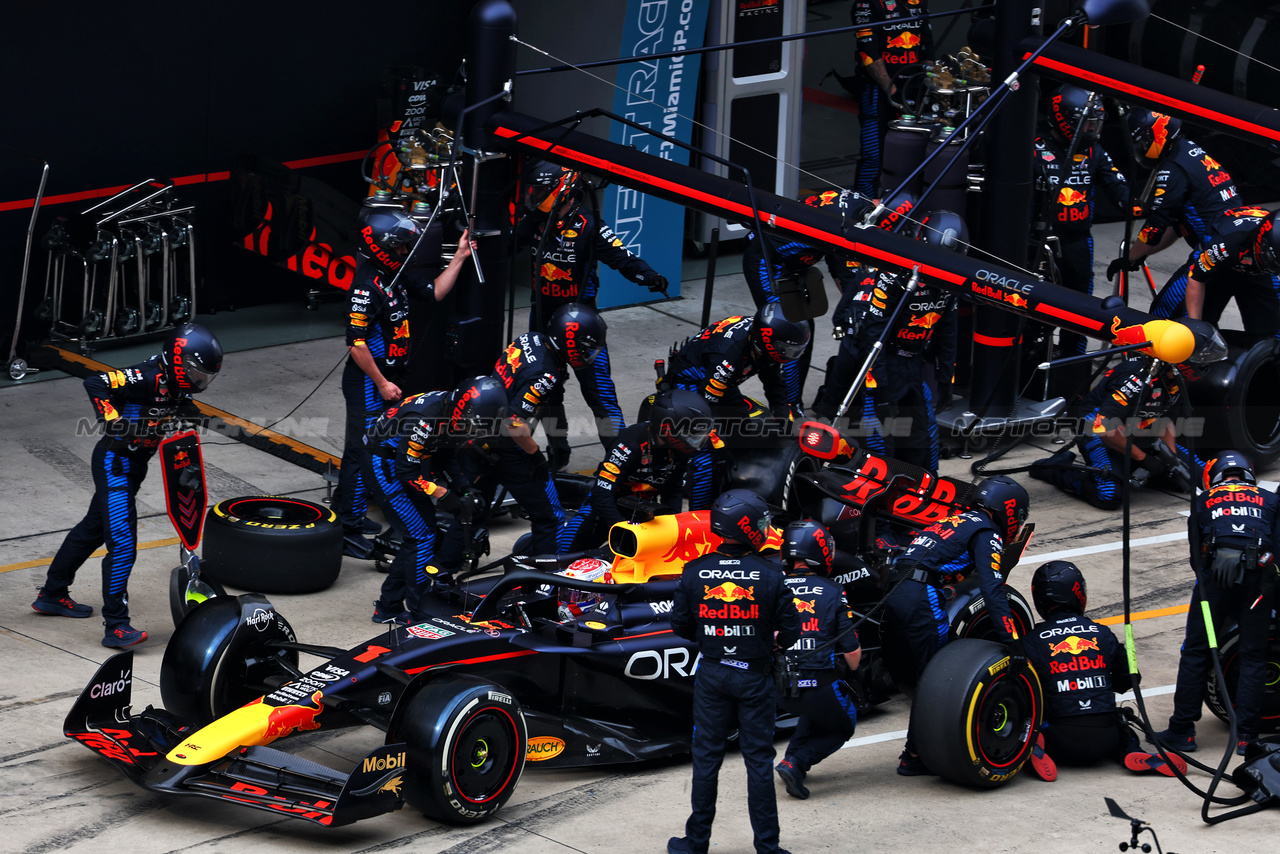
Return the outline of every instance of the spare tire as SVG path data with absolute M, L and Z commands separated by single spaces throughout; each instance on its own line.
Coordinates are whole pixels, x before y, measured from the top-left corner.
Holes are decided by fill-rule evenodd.
M 1273 337 L 1263 338 L 1232 330 L 1224 330 L 1223 335 L 1229 346 L 1229 359 L 1213 364 L 1190 385 L 1189 392 L 1194 416 L 1203 419 L 1204 434 L 1196 443 L 1196 450 L 1203 456 L 1214 451 L 1233 449 L 1245 454 L 1258 470 L 1280 458 L 1280 400 L 1274 392 L 1280 384 L 1280 340 Z
M 1016 679 L 1008 676 L 1009 655 L 1003 645 L 989 640 L 959 639 L 949 643 L 933 657 L 923 673 L 911 709 L 911 732 L 920 757 L 931 770 L 950 781 L 976 788 L 995 788 L 1015 776 L 1031 753 L 1034 733 L 1038 733 L 1043 714 L 1042 688 L 1033 668 L 1027 668 Z
M 209 510 L 205 522 L 202 571 L 217 582 L 244 590 L 271 593 L 303 593 L 323 590 L 334 583 L 342 566 L 343 528 L 335 513 L 325 506 L 300 499 L 275 496 L 248 496 L 223 500 Z
M 1219 651 L 1228 695 L 1223 696 L 1213 670 L 1208 673 L 1205 695 L 1205 703 L 1213 714 L 1225 723 L 1229 722 L 1229 712 L 1227 704 L 1230 696 L 1235 694 L 1240 672 L 1239 627 L 1234 625 L 1221 636 Z M 1260 715 L 1260 730 L 1265 733 L 1280 731 L 1280 621 L 1273 617 L 1270 628 L 1266 654 L 1266 671 Z

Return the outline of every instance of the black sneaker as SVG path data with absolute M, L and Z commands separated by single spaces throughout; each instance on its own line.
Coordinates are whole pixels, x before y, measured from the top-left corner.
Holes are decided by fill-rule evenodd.
M 374 543 L 358 533 L 349 533 L 344 534 L 343 545 L 343 554 L 348 557 L 363 560 L 372 560 L 375 556 Z
M 403 603 L 398 603 L 392 606 L 384 606 L 379 602 L 375 600 L 372 622 L 382 624 L 389 623 L 408 624 L 410 615 L 408 611 L 404 609 Z
M 70 598 L 69 593 L 61 596 L 45 596 L 43 588 L 31 606 L 33 610 L 46 615 L 55 615 L 74 618 L 87 618 L 93 614 L 93 609 L 90 605 L 75 602 Z
M 900 755 L 900 761 L 897 771 L 898 775 L 903 776 L 936 776 L 936 773 L 931 770 L 918 755 L 914 755 L 905 750 Z
M 146 631 L 136 630 L 130 625 L 126 623 L 108 629 L 106 635 L 102 641 L 102 646 L 110 648 L 122 648 L 132 646 L 146 641 L 148 637 Z
M 667 849 L 668 854 L 703 854 L 707 849 L 695 849 L 686 837 L 671 837 L 667 844 Z
M 803 785 L 804 773 L 789 760 L 785 759 L 775 766 L 776 771 L 784 783 L 787 792 L 790 796 L 800 799 L 809 799 L 810 791 Z
M 1157 744 L 1171 750 L 1176 750 L 1183 753 L 1195 752 L 1197 748 L 1194 730 L 1184 733 L 1176 732 L 1171 728 L 1154 734 L 1155 741 L 1147 740 L 1152 743 Z
M 364 518 L 361 524 L 361 533 L 368 535 L 377 535 L 382 533 L 382 526 L 372 519 Z

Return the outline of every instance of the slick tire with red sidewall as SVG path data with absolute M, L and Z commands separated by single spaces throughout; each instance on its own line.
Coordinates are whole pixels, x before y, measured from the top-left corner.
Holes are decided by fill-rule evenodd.
M 1219 652 L 1228 693 L 1225 697 L 1218 684 L 1215 673 L 1211 670 L 1208 675 L 1205 694 L 1205 704 L 1213 714 L 1225 723 L 1229 722 L 1228 697 L 1236 692 L 1240 672 L 1239 631 L 1238 626 L 1233 626 L 1220 636 Z M 1273 617 L 1271 624 L 1265 660 L 1264 690 L 1260 715 L 1260 728 L 1263 733 L 1280 732 L 1280 621 Z
M 509 692 L 479 678 L 460 675 L 447 675 L 430 679 L 398 708 L 386 742 L 404 742 L 408 749 L 408 772 L 404 790 L 406 802 L 431 819 L 456 824 L 474 824 L 493 816 L 512 795 L 524 768 L 528 740 L 525 720 L 518 702 Z
M 1018 678 L 1008 675 L 1009 657 L 1003 645 L 989 640 L 959 639 L 948 643 L 930 662 L 922 676 L 911 708 L 911 731 L 920 756 L 932 771 L 955 783 L 976 788 L 995 788 L 1015 776 L 1029 757 L 1043 714 L 1042 688 L 1034 670 L 1028 667 Z
M 325 506 L 300 499 L 274 496 L 247 496 L 221 501 L 208 511 L 205 526 L 202 563 L 203 571 L 213 579 L 231 587 L 258 592 L 294 594 L 319 591 L 331 586 L 339 574 L 342 559 L 343 529 L 334 512 Z

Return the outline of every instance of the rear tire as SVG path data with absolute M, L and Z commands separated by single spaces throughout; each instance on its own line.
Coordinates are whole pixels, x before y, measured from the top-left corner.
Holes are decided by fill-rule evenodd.
M 967 638 L 1000 641 L 1001 635 L 974 577 L 961 585 L 959 593 L 947 606 L 947 614 L 950 622 L 952 639 Z M 1035 621 L 1030 605 L 1022 594 L 1013 587 L 1006 585 L 1004 589 L 1019 637 L 1028 637 Z
M 404 742 L 408 749 L 408 772 L 405 788 L 405 801 L 433 820 L 457 824 L 474 824 L 489 818 L 505 804 L 515 790 L 526 760 L 527 738 L 525 719 L 518 703 L 510 693 L 477 677 L 449 675 L 431 679 L 406 702 L 387 736 L 388 743 Z
M 1033 744 L 1032 734 L 1037 732 L 1043 715 L 1042 688 L 1034 669 L 1028 668 L 1015 680 L 1007 676 L 1008 654 L 1002 644 L 984 640 L 961 639 L 950 642 L 933 657 L 921 678 L 911 710 L 911 731 L 920 756 L 931 770 L 950 781 L 976 788 L 995 788 L 1015 776 L 1030 755 Z
M 1259 727 L 1263 733 L 1280 731 L 1280 622 L 1272 620 L 1266 659 L 1267 665 Z M 1234 626 L 1224 634 L 1219 649 L 1228 695 L 1235 693 L 1239 677 L 1239 628 Z M 1225 723 L 1229 722 L 1228 699 L 1221 694 L 1214 672 L 1210 672 L 1206 685 L 1205 704 L 1214 715 Z
M 335 513 L 327 507 L 300 499 L 271 496 L 247 496 L 222 501 L 210 509 L 206 517 L 202 569 L 211 579 L 236 588 L 258 592 L 295 594 L 324 590 L 334 583 L 342 567 L 343 528 Z
M 817 472 L 821 464 L 812 457 L 804 453 L 795 437 L 789 437 L 776 447 L 734 450 L 735 464 L 729 483 L 725 488 L 741 488 L 753 490 L 772 505 L 780 507 L 790 513 L 798 516 L 802 513 L 795 495 L 796 475 Z

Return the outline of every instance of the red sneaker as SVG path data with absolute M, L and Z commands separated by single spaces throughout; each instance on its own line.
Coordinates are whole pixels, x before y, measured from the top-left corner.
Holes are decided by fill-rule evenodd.
M 1033 746 L 1030 761 L 1032 770 L 1042 781 L 1051 782 L 1056 780 L 1058 772 L 1055 761 L 1045 751 L 1044 737 L 1042 732 L 1037 732 Z
M 1155 771 L 1165 776 L 1174 776 L 1174 767 L 1180 773 L 1185 774 L 1187 770 L 1186 762 L 1179 756 L 1172 753 L 1168 754 L 1168 761 L 1158 754 L 1135 752 L 1127 755 L 1124 760 L 1124 765 L 1130 770 L 1137 772 Z

